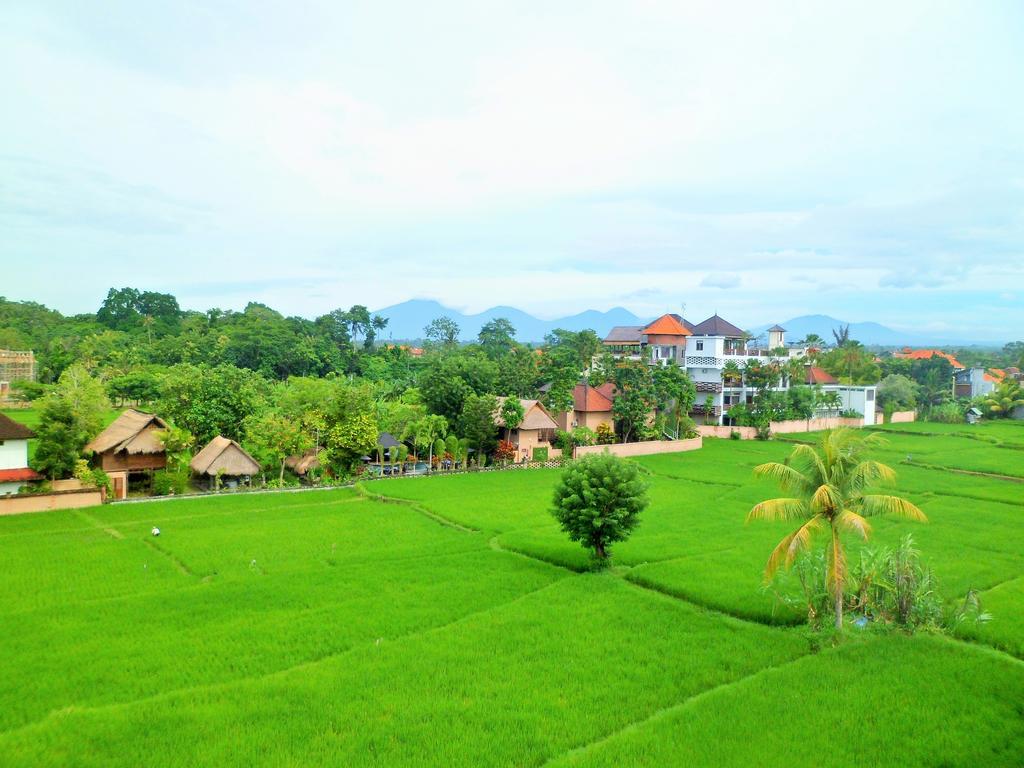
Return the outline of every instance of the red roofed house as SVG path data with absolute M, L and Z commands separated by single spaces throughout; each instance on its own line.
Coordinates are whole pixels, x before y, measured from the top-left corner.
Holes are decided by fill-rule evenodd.
M 812 385 L 833 385 L 839 383 L 836 379 L 820 367 L 810 365 L 806 367 L 806 373 L 805 384 Z
M 671 314 L 664 314 L 640 330 L 651 355 L 650 363 L 663 365 L 670 364 L 680 365 L 684 364 L 686 351 L 686 337 L 691 336 L 693 332 L 682 324 L 681 319 Z
M 41 479 L 37 473 L 28 467 L 28 440 L 35 437 L 34 433 L 23 425 L 0 413 L 0 495 L 15 493 L 26 483 Z
M 555 420 L 560 429 L 568 431 L 577 427 L 585 427 L 595 431 L 602 424 L 607 424 L 610 428 L 614 428 L 612 412 L 614 384 L 608 383 L 604 384 L 599 387 L 593 387 L 586 383 L 580 383 L 573 389 L 573 410 L 557 414 Z
M 924 360 L 938 357 L 946 359 L 955 370 L 962 370 L 966 367 L 960 363 L 955 357 L 941 350 L 933 349 L 929 349 L 913 350 L 908 347 L 899 352 L 894 352 L 893 357 L 902 359 L 917 360 Z

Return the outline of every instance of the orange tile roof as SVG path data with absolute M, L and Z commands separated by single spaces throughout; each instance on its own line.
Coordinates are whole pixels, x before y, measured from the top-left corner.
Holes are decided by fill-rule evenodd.
M 813 385 L 832 384 L 838 383 L 836 379 L 820 367 L 812 366 L 807 366 L 807 370 L 806 374 L 805 383 Z
M 965 367 L 953 356 L 941 350 L 930 349 L 914 350 L 906 349 L 900 353 L 894 353 L 894 357 L 906 359 L 917 360 L 931 359 L 934 357 L 940 357 L 946 359 L 954 368 L 961 369 Z
M 686 336 L 693 335 L 677 319 L 670 314 L 665 314 L 655 320 L 643 329 L 641 333 L 653 335 L 667 335 Z
M 602 392 L 588 384 L 579 384 L 573 389 L 574 410 L 582 412 L 611 412 L 613 405 L 612 400 Z
M 1006 372 L 1001 369 L 992 368 L 983 374 L 984 380 L 995 383 L 1001 383 L 1006 377 Z

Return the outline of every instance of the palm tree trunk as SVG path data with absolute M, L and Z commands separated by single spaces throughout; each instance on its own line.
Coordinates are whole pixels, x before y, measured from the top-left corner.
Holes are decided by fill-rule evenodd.
M 843 625 L 843 597 L 844 565 L 840 539 L 837 530 L 833 524 L 831 528 L 832 544 L 831 561 L 832 569 L 832 586 L 834 594 L 835 629 L 841 632 Z

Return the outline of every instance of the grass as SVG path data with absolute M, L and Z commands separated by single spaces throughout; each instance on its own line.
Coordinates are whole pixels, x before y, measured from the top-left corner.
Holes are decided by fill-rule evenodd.
M 981 649 L 965 648 L 942 638 L 897 636 L 866 643 L 855 643 L 770 670 L 686 701 L 661 716 L 551 764 L 560 768 L 681 765 L 750 766 L 839 765 L 878 766 L 1018 766 L 1024 751 L 1024 665 Z
M 79 511 L 0 518 L 0 655 L 0 763 L 7 765 L 494 765 L 1018 765 L 1024 762 L 1024 538 L 1021 484 L 900 463 L 906 450 L 922 457 L 951 454 L 962 465 L 983 461 L 971 452 L 999 451 L 1011 471 L 1020 471 L 1024 452 L 993 442 L 911 424 L 892 431 L 882 456 L 899 470 L 900 489 L 927 511 L 928 526 L 878 521 L 875 541 L 888 544 L 910 529 L 951 605 L 974 587 L 994 621 L 959 628 L 960 641 L 943 637 L 855 634 L 837 647 L 819 650 L 801 627 L 799 610 L 782 607 L 761 584 L 761 568 L 786 526 L 742 524 L 750 505 L 775 493 L 771 485 L 750 480 L 753 465 L 787 455 L 789 444 L 707 440 L 703 451 L 640 458 L 652 501 L 632 539 L 613 548 L 614 569 L 590 574 L 588 555 L 559 531 L 548 512 L 556 469 L 372 481 L 359 490 L 213 497 L 103 506 Z M 1008 442 L 1016 434 L 1001 426 L 978 434 Z

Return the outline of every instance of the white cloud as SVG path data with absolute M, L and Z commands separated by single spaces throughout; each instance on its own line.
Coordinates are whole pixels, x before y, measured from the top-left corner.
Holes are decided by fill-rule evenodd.
M 700 282 L 700 286 L 704 287 L 724 289 L 734 289 L 739 287 L 742 281 L 739 275 L 735 274 L 725 274 L 717 273 L 705 276 Z

